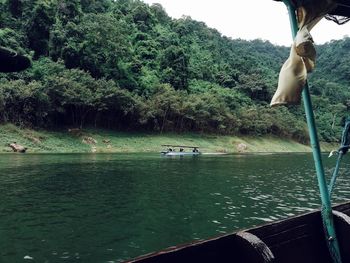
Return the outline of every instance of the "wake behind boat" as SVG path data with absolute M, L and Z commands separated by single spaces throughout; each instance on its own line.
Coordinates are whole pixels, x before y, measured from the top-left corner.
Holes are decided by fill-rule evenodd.
M 166 147 L 166 150 L 162 151 L 161 152 L 162 155 L 167 156 L 185 156 L 190 155 L 188 156 L 200 155 L 201 153 L 198 149 L 200 148 L 197 146 L 191 146 L 173 145 L 162 145 L 162 147 Z
M 189 155 L 191 156 L 198 155 L 202 154 L 199 152 L 162 152 L 163 155 L 168 156 L 184 156 Z

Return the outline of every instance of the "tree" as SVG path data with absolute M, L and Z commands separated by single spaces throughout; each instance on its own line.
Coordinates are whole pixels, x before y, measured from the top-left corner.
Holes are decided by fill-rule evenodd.
M 55 21 L 55 7 L 53 2 L 49 0 L 44 1 L 37 1 L 31 18 L 28 23 L 27 32 L 29 43 L 29 47 L 35 51 L 35 58 L 44 55 L 48 55 L 49 49 L 49 42 L 50 30 L 52 26 Z
M 32 126 L 39 127 L 45 126 L 50 106 L 49 98 L 44 91 L 43 87 L 40 82 L 32 81 L 26 84 L 23 80 L 9 81 L 2 79 L 0 86 L 0 122 L 11 122 L 23 126 Z
M 8 3 L 9 8 L 10 12 L 12 15 L 12 16 L 16 17 L 20 17 L 22 14 L 22 1 L 20 0 L 9 0 Z
M 112 1 L 110 0 L 80 0 L 82 9 L 84 13 L 105 13 L 110 9 L 112 5 Z
M 128 79 L 128 74 L 125 69 L 127 62 L 130 57 L 130 48 L 127 35 L 123 27 L 123 23 L 119 22 L 109 14 L 88 14 L 84 16 L 79 24 L 69 22 L 66 27 L 64 40 L 66 40 L 62 45 L 62 56 L 68 69 L 78 67 L 89 72 L 96 78 L 102 77 L 111 78 L 118 80 Z
M 178 46 L 171 46 L 166 48 L 161 56 L 160 61 L 160 66 L 162 70 L 162 80 L 164 83 L 168 83 L 172 85 L 175 89 L 186 90 L 188 87 L 188 79 L 189 75 L 188 68 L 188 57 L 182 48 Z
M 3 28 L 1 29 L 0 30 L 0 46 L 6 47 L 14 50 L 19 53 L 26 54 L 26 50 L 23 48 L 25 43 L 25 36 L 18 32 L 10 28 Z
M 80 70 L 73 69 L 71 70 L 66 70 L 54 76 L 48 77 L 46 84 L 46 91 L 50 98 L 53 108 L 53 114 L 57 117 L 56 113 L 66 115 L 71 119 L 67 122 L 82 128 L 89 112 L 93 110 L 96 102 L 94 94 L 96 90 L 96 83 L 90 75 Z M 61 123 L 66 125 L 67 123 Z
M 79 0 L 64 0 L 58 2 L 57 10 L 58 18 L 61 24 L 66 25 L 68 22 L 79 21 L 82 15 L 81 5 Z
M 158 21 L 158 23 L 162 24 L 166 24 L 170 23 L 171 19 L 166 12 L 162 5 L 158 3 L 153 3 L 150 8 L 152 13 L 153 13 L 155 17 Z

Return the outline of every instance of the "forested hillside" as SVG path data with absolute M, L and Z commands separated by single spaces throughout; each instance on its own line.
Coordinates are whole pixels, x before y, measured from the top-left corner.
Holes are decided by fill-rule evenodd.
M 277 85 L 278 73 L 289 52 L 288 48 L 278 46 L 259 40 L 252 41 L 234 40 L 221 35 L 218 31 L 188 17 L 177 19 L 170 18 L 158 3 L 150 6 L 136 0 L 41 0 L 35 1 L 13 0 L 0 0 L 0 45 L 13 49 L 32 58 L 33 66 L 24 72 L 0 75 L 0 123 L 10 122 L 21 126 L 54 129 L 65 127 L 80 127 L 91 126 L 129 131 L 174 132 L 194 131 L 223 134 L 261 135 L 270 134 L 306 142 L 308 137 L 301 106 L 270 108 L 269 103 Z M 311 79 L 311 89 L 314 99 L 316 117 L 320 127 L 321 140 L 334 141 L 340 136 L 341 121 L 350 105 L 349 95 L 350 73 L 350 38 L 318 46 L 319 56 L 317 68 Z

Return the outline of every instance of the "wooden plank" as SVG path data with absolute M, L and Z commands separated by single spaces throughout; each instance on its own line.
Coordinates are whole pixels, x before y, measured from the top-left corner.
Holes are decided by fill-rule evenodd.
M 162 262 L 166 263 L 199 262 L 228 262 L 261 263 L 270 263 L 274 262 L 274 256 L 268 247 L 257 237 L 250 233 L 239 232 L 241 233 L 224 236 L 217 238 L 199 242 L 193 243 L 190 245 L 179 247 L 171 248 L 167 250 L 151 254 L 129 261 L 127 262 L 148 263 L 155 263 Z
M 253 229 L 248 231 L 256 235 L 264 242 L 265 242 L 275 256 L 278 262 L 290 263 L 294 262 L 303 263 L 315 262 L 324 263 L 332 262 L 331 258 L 329 254 L 327 245 L 324 238 L 324 235 L 320 212 L 317 211 L 274 223 Z
M 338 240 L 340 248 L 340 250 L 342 258 L 342 262 L 350 262 L 350 217 L 347 215 L 341 212 L 337 211 L 333 211 L 334 219 L 336 230 Z M 343 207 L 346 208 L 346 206 Z

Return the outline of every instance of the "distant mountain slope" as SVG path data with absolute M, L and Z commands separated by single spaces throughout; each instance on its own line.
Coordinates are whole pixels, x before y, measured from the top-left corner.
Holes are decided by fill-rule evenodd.
M 296 139 L 305 143 L 308 139 L 302 107 L 278 108 L 271 109 L 268 105 L 277 85 L 278 73 L 289 52 L 288 48 L 273 45 L 269 42 L 258 40 L 251 41 L 235 40 L 222 36 L 217 30 L 209 28 L 202 22 L 195 21 L 188 17 L 177 19 L 170 18 L 160 4 L 149 5 L 137 0 L 69 0 L 22 1 L 18 0 L 2 0 L 0 4 L 0 45 L 12 48 L 33 58 L 33 67 L 25 72 L 1 76 L 0 91 L 0 123 L 11 122 L 18 125 L 49 128 L 93 126 L 123 130 L 164 132 L 168 131 L 183 132 L 188 131 L 226 134 L 259 135 L 269 134 Z M 349 38 L 319 46 L 318 66 L 311 78 L 311 86 L 321 138 L 327 142 L 339 139 L 342 120 L 350 106 L 348 89 L 349 79 Z

